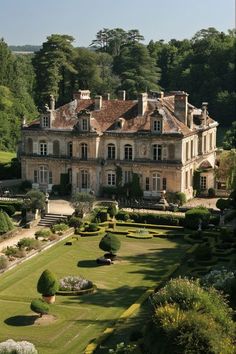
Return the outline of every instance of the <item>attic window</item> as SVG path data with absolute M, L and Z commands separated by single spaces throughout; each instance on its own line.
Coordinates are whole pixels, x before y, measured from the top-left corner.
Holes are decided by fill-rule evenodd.
M 162 124 L 161 120 L 157 119 L 156 118 L 153 122 L 153 131 L 157 132 L 161 132 L 162 128 Z
M 49 127 L 49 117 L 47 116 L 43 116 L 42 119 L 42 127 Z
M 81 130 L 86 131 L 88 130 L 88 119 L 86 118 L 82 118 L 81 125 Z

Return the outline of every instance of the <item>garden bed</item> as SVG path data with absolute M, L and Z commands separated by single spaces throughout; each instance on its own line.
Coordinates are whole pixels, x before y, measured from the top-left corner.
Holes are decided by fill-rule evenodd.
M 96 291 L 97 289 L 97 288 L 94 284 L 91 288 L 77 291 L 61 290 L 57 291 L 56 294 L 56 295 L 65 296 L 78 296 L 83 295 L 90 294 Z

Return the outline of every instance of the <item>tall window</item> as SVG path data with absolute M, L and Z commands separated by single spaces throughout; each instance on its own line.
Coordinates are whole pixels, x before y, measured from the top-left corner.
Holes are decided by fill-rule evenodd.
M 48 168 L 45 166 L 40 166 L 39 173 L 39 183 L 43 184 L 47 184 L 48 182 Z
M 108 144 L 107 149 L 107 158 L 110 159 L 115 159 L 115 145 L 113 144 Z
M 115 186 L 116 184 L 116 176 L 115 172 L 108 172 L 107 175 L 107 185 L 110 186 Z
M 84 189 L 88 189 L 89 187 L 89 174 L 87 170 L 82 170 L 81 173 L 81 188 Z
M 82 129 L 83 131 L 87 131 L 88 129 L 88 119 L 87 118 L 83 118 L 82 121 Z
M 133 157 L 132 146 L 128 144 L 126 144 L 124 148 L 124 156 L 125 160 L 132 160 Z
M 32 153 L 33 151 L 33 142 L 32 138 L 28 138 L 27 140 L 26 147 L 26 152 L 28 153 Z
M 171 160 L 175 159 L 175 145 L 173 144 L 169 144 L 168 149 L 169 156 L 169 160 Z
M 203 137 L 204 141 L 204 151 L 202 152 L 206 153 L 207 149 L 207 136 L 206 135 Z
M 212 140 L 213 142 L 212 136 L 213 138 L 213 134 L 211 132 L 210 134 L 210 140 L 209 144 L 210 146 L 209 147 L 211 151 L 213 147 Z
M 167 187 L 167 179 L 165 178 L 163 178 L 162 183 L 162 189 L 166 191 Z
M 186 161 L 188 161 L 189 157 L 189 142 L 186 142 L 186 152 L 185 150 L 186 156 Z
M 42 127 L 48 127 L 49 125 L 49 117 L 47 116 L 43 116 L 42 119 Z
M 132 171 L 124 171 L 124 181 L 125 183 L 129 183 L 132 182 Z
M 73 146 L 72 142 L 68 142 L 67 147 L 67 152 L 69 157 L 72 157 L 73 155 Z
M 189 184 L 188 181 L 188 171 L 186 171 L 185 174 L 185 189 L 187 189 Z
M 40 151 L 40 155 L 47 155 L 47 143 L 44 141 L 40 141 L 39 148 L 40 146 L 39 153 Z
M 205 176 L 201 176 L 200 179 L 200 188 L 205 190 L 207 187 L 207 177 Z
M 156 132 L 161 132 L 162 125 L 160 120 L 154 120 L 153 123 L 153 130 Z
M 34 178 L 33 179 L 34 183 L 38 183 L 38 171 L 36 170 L 34 170 Z
M 162 145 L 158 145 L 157 144 L 153 145 L 153 160 L 162 160 Z
M 153 191 L 160 191 L 161 188 L 160 183 L 160 175 L 157 173 L 153 173 L 152 178 L 153 185 L 152 187 Z
M 81 146 L 81 159 L 86 160 L 87 160 L 88 156 L 88 147 L 86 143 L 82 143 Z
M 190 181 L 190 186 L 193 186 L 193 169 L 190 169 L 190 177 L 189 175 Z
M 60 145 L 58 140 L 54 140 L 56 141 L 53 141 L 53 155 L 59 156 Z
M 146 177 L 145 182 L 145 190 L 148 191 L 150 190 L 150 182 L 149 177 Z

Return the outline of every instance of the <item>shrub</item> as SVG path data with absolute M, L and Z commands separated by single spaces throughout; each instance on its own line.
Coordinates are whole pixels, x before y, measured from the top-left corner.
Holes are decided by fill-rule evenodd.
M 38 352 L 33 344 L 29 342 L 25 341 L 21 341 L 17 342 L 11 339 L 6 340 L 8 341 L 2 342 L 0 344 L 0 354 L 37 354 Z
M 201 245 L 199 245 L 195 251 L 195 259 L 198 260 L 207 260 L 211 259 L 212 255 L 212 252 L 211 247 L 205 244 Z
M 28 180 L 24 180 L 23 182 L 22 180 L 22 184 L 21 182 L 20 188 L 23 192 L 27 192 L 31 190 L 32 188 L 32 182 Z
M 49 296 L 56 295 L 54 294 L 58 291 L 59 285 L 57 280 L 53 273 L 48 270 L 45 270 L 41 275 L 38 281 L 37 286 L 37 291 L 43 295 L 44 296 Z
M 69 227 L 68 225 L 64 223 L 59 223 L 61 224 L 56 224 L 51 227 L 51 229 L 53 233 L 57 233 L 66 231 Z
M 216 195 L 215 189 L 213 188 L 209 188 L 208 191 L 208 196 L 211 198 L 215 197 Z
M 11 256 L 15 257 L 17 253 L 18 249 L 16 247 L 12 246 L 7 246 L 7 248 L 3 250 L 3 252 L 6 256 L 11 257 Z
M 0 235 L 5 233 L 13 229 L 14 227 L 12 222 L 8 215 L 4 212 L 5 211 L 0 210 Z
M 106 252 L 108 252 L 112 255 L 116 254 L 116 252 L 120 249 L 120 245 L 121 245 L 120 241 L 115 235 L 108 233 L 102 238 L 99 244 L 99 248 Z
M 116 219 L 118 220 L 127 221 L 129 218 L 129 213 L 125 211 L 121 210 L 120 209 L 116 215 Z
M 13 216 L 14 215 L 16 210 L 15 210 L 14 206 L 9 204 L 10 205 L 4 204 L 0 204 L 0 209 L 1 209 L 5 212 L 10 216 Z
M 194 229 L 198 229 L 199 225 L 200 220 L 203 228 L 207 226 L 210 220 L 210 215 L 211 215 L 207 208 L 203 207 L 197 207 L 187 211 L 185 214 L 185 221 L 184 223 L 187 228 Z
M 0 270 L 3 270 L 7 268 L 9 262 L 8 261 L 7 256 L 6 258 L 3 254 L 1 257 L 0 255 Z
M 96 223 L 90 223 L 90 224 L 85 226 L 85 231 L 90 232 L 94 232 L 98 230 L 98 227 Z
M 28 250 L 36 249 L 40 249 L 41 247 L 41 245 L 40 241 L 36 240 L 32 238 L 22 238 L 24 239 L 20 239 L 17 244 L 17 247 L 21 249 L 24 248 L 26 248 Z
M 36 300 L 32 300 L 30 307 L 32 311 L 34 311 L 36 313 L 40 314 L 42 316 L 43 314 L 47 314 L 49 311 L 49 306 L 46 302 L 41 299 L 34 299 Z
M 110 216 L 111 217 L 115 217 L 117 213 L 117 209 L 115 205 L 113 204 L 109 206 L 107 210 L 107 211 Z
M 68 290 L 69 291 L 77 291 L 81 290 L 90 289 L 93 285 L 94 284 L 90 281 L 85 279 L 80 276 L 68 276 L 59 280 L 59 290 L 64 291 Z
M 107 209 L 100 209 L 97 214 L 97 218 L 99 218 L 101 222 L 104 222 L 108 220 L 108 216 Z
M 168 215 L 163 214 L 145 213 L 127 213 L 130 218 L 135 222 L 140 223 L 154 224 L 161 225 L 167 225 L 176 226 L 183 225 L 184 221 L 184 216 L 171 215 L 167 214 Z M 118 219 L 118 214 L 117 217 Z
M 216 207 L 222 211 L 225 209 L 231 208 L 230 207 L 230 200 L 228 199 L 219 198 L 216 203 Z
M 51 233 L 52 234 L 51 230 L 47 229 L 42 229 L 36 232 L 35 233 L 35 238 L 38 239 L 40 237 L 46 238 L 50 237 Z
M 83 222 L 81 218 L 74 216 L 72 216 L 69 221 L 69 226 L 72 227 L 77 228 L 81 226 Z
M 186 204 L 186 199 L 187 201 L 185 193 L 181 192 L 176 192 L 176 199 L 177 205 L 178 203 L 181 207 L 185 202 Z

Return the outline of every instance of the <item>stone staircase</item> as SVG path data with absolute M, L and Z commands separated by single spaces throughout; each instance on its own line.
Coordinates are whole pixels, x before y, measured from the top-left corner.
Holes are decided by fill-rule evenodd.
M 66 215 L 56 214 L 45 214 L 45 216 L 39 220 L 38 226 L 50 227 L 51 226 L 57 223 L 61 222 L 65 222 L 67 220 L 67 216 Z

